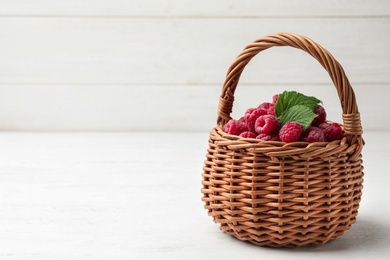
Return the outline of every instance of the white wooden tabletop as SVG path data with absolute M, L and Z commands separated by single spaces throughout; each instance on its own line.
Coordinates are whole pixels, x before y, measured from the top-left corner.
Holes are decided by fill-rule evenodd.
M 390 212 L 389 205 L 390 175 L 387 161 L 390 154 L 389 132 L 365 132 L 366 145 L 363 151 L 365 171 L 364 190 L 357 223 L 340 238 L 321 247 L 290 249 L 263 248 L 239 241 L 223 233 L 207 214 L 201 201 L 201 174 L 209 133 L 13 133 L 2 132 L 0 139 L 0 259 L 207 259 L 382 259 L 390 259 Z

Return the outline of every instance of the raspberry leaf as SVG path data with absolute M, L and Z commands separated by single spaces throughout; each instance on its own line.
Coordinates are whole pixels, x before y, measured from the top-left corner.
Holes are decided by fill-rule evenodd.
M 303 132 L 304 131 L 310 126 L 313 119 L 318 116 L 316 115 L 310 107 L 303 105 L 294 105 L 283 112 L 279 118 L 280 124 L 283 125 L 288 122 L 296 122 L 300 124 L 302 128 Z
M 275 111 L 276 117 L 280 119 L 280 118 L 285 111 L 296 105 L 302 105 L 307 107 L 312 110 L 320 103 L 322 103 L 322 101 L 314 97 L 305 95 L 295 91 L 284 91 L 283 93 L 279 94 L 278 99 L 275 105 Z

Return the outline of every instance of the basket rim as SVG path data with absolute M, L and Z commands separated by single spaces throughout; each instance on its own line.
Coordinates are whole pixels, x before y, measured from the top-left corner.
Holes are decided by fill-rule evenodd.
M 266 156 L 275 157 L 298 156 L 308 158 L 319 156 L 324 157 L 333 154 L 336 149 L 349 155 L 350 159 L 355 159 L 361 156 L 361 148 L 365 143 L 358 143 L 350 144 L 345 136 L 340 140 L 336 140 L 329 142 L 315 142 L 311 143 L 303 141 L 292 142 L 288 143 L 280 141 L 267 141 L 259 139 L 242 137 L 224 132 L 220 126 L 215 126 L 210 132 L 210 139 L 212 139 L 215 145 L 227 147 L 230 150 L 236 150 L 238 151 L 244 149 L 247 151 L 258 152 L 260 149 Z

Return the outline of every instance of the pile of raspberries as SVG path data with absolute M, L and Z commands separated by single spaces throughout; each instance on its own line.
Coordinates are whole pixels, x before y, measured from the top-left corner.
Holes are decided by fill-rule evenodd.
M 236 135 L 245 138 L 254 138 L 266 141 L 280 141 L 288 143 L 291 142 L 302 141 L 311 143 L 314 142 L 330 142 L 336 140 L 341 140 L 343 137 L 343 132 L 341 126 L 337 123 L 326 122 L 326 111 L 320 104 L 312 111 L 318 115 L 307 129 L 303 131 L 301 125 L 296 122 L 288 122 L 281 126 L 275 115 L 275 111 L 274 107 L 278 99 L 278 95 L 274 95 L 271 102 L 265 102 L 261 104 L 256 108 L 251 108 L 247 109 L 244 116 L 237 120 L 233 119 L 229 120 L 223 127 L 223 131 L 229 134 Z

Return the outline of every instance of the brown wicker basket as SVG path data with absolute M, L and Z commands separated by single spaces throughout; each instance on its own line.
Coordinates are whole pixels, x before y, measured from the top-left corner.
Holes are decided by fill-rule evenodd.
M 362 192 L 363 172 L 361 151 L 363 145 L 361 121 L 354 93 L 342 67 L 327 50 L 306 37 L 288 33 L 279 33 L 256 40 L 242 51 L 228 70 L 219 102 L 217 126 L 210 131 L 209 146 L 203 172 L 202 191 L 206 209 L 223 231 L 239 239 L 262 246 L 281 247 L 296 247 L 310 245 L 321 245 L 342 235 L 356 220 Z M 248 62 L 261 51 L 276 46 L 289 46 L 303 50 L 315 58 L 328 72 L 338 92 L 342 109 L 344 136 L 342 140 L 314 143 L 300 142 L 286 143 L 275 141 L 266 141 L 229 135 L 222 131 L 222 127 L 229 121 L 234 99 L 234 93 L 241 74 Z

